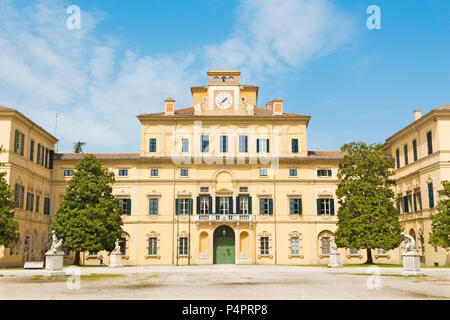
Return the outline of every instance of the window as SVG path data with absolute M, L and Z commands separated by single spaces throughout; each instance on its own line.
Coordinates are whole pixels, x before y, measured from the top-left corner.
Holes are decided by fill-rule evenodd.
M 257 139 L 257 146 L 256 144 L 257 149 L 257 153 L 262 152 L 269 152 L 269 139 Z
M 201 187 L 200 190 L 200 192 L 205 193 L 209 192 L 209 188 L 207 187 Z
M 261 255 L 269 255 L 269 237 L 261 237 L 260 240 L 260 251 Z
M 290 241 L 291 243 L 291 255 L 300 255 L 300 241 L 299 237 L 291 237 Z
M 121 238 L 120 241 L 120 252 L 122 256 L 126 256 L 126 252 L 127 242 L 126 238 Z
M 427 145 L 428 153 L 429 155 L 433 153 L 432 138 L 432 133 L 430 130 L 429 133 L 428 131 L 426 135 L 427 137 Z
M 47 215 L 51 214 L 50 213 L 50 198 L 44 198 L 44 209 L 43 213 Z
M 396 149 L 396 163 L 397 169 L 400 168 L 400 158 L 399 149 Z
M 177 213 L 178 214 L 192 214 L 192 199 L 186 198 L 178 198 L 180 199 L 176 199 Z
M 408 200 L 408 196 L 403 196 L 403 203 L 404 213 L 409 213 L 409 207 Z
M 220 136 L 220 152 L 226 153 L 228 150 L 228 143 L 227 143 L 228 141 L 227 136 Z
M 298 176 L 297 175 L 297 169 L 289 169 L 289 176 L 294 177 Z
M 429 204 L 429 208 L 434 208 L 434 198 L 433 187 L 433 183 L 428 183 L 428 190 Z
M 302 199 L 300 198 L 290 198 L 290 214 L 302 214 Z
M 317 171 L 317 176 L 322 177 L 327 177 L 332 176 L 332 170 L 328 169 L 329 170 L 319 169 Z
M 99 251 L 89 251 L 89 255 L 90 257 L 97 256 L 98 252 Z
M 404 157 L 405 165 L 408 165 L 408 146 L 406 143 L 404 146 Z
M 131 213 L 131 199 L 125 199 L 121 198 L 120 200 L 119 198 L 119 204 L 122 211 L 122 214 L 130 215 Z
M 248 136 L 244 135 L 240 135 L 239 138 L 239 152 L 248 152 Z
M 149 201 L 149 214 L 153 214 L 154 215 L 158 214 L 158 198 L 150 198 Z
M 36 213 L 38 213 L 40 208 L 39 209 L 40 205 L 40 196 L 38 195 L 36 195 L 35 210 Z
M 260 176 L 263 176 L 264 177 L 268 175 L 268 171 L 267 168 L 260 168 Z
M 188 238 L 186 237 L 180 237 L 179 240 L 179 255 L 188 255 Z
M 239 192 L 244 193 L 248 193 L 248 187 L 240 187 Z
M 15 135 L 14 148 L 14 152 L 23 156 L 24 154 L 24 134 L 19 131 L 20 130 L 15 130 Z
M 317 206 L 318 214 L 327 214 L 334 215 L 334 199 L 332 198 L 321 198 L 317 199 Z
M 386 255 L 387 254 L 385 250 L 386 249 L 378 248 L 377 250 L 377 254 L 380 255 Z
M 27 193 L 26 210 L 29 211 L 33 211 L 34 199 L 34 194 L 27 192 Z
M 227 197 L 219 197 L 219 214 L 228 214 L 230 213 L 229 202 L 229 198 Z
M 413 148 L 413 160 L 416 161 L 418 160 L 417 145 L 417 141 L 415 138 L 412 142 Z
M 189 152 L 189 139 L 187 138 L 183 138 L 182 141 L 182 152 Z
M 156 138 L 150 138 L 149 143 L 149 152 L 156 152 Z
M 350 248 L 350 255 L 359 255 L 359 249 L 355 248 Z
M 48 168 L 49 152 L 48 148 L 45 148 L 45 168 Z
M 128 169 L 119 169 L 119 176 L 123 177 L 128 176 Z
M 71 169 L 65 169 L 64 171 L 64 175 L 65 177 L 69 177 L 73 176 L 73 170 Z
M 329 237 L 323 237 L 321 238 L 322 250 L 322 255 L 328 255 L 330 254 L 331 238 Z
M 44 166 L 45 148 L 39 143 L 38 142 L 37 153 L 37 164 Z
M 240 196 L 239 199 L 239 214 L 249 214 L 249 197 L 247 196 Z
M 157 169 L 151 169 L 150 175 L 153 176 L 159 176 L 159 170 Z
M 20 185 L 16 184 L 15 187 L 15 207 L 21 209 L 23 209 L 24 205 L 24 187 Z
M 187 169 L 181 169 L 180 172 L 180 176 L 185 177 L 187 177 L 189 172 L 189 170 Z
M 422 209 L 421 197 L 421 193 L 418 191 L 416 191 L 413 196 L 414 202 L 414 211 L 421 211 Z
M 292 153 L 298 153 L 298 139 L 292 139 L 291 141 Z
M 148 240 L 148 255 L 150 256 L 157 255 L 157 237 L 150 237 Z
M 209 214 L 209 196 L 203 196 L 201 197 L 200 198 L 200 214 Z
M 207 135 L 201 135 L 201 152 L 209 152 L 209 136 Z
M 272 215 L 273 213 L 273 199 L 269 198 L 260 198 L 260 213 L 261 215 L 265 215 L 267 214 Z
M 30 152 L 29 159 L 30 161 L 34 161 L 34 140 L 31 140 L 30 143 Z

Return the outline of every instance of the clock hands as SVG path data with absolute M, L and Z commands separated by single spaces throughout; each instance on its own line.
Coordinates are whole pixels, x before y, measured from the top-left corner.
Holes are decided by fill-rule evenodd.
M 224 103 L 228 98 L 229 97 L 225 97 L 221 102 L 222 103 Z

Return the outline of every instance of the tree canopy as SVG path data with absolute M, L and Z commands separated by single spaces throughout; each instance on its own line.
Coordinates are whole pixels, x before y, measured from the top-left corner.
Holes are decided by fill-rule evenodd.
M 63 247 L 72 250 L 76 252 L 76 264 L 79 257 L 79 252 L 88 251 L 112 250 L 116 239 L 121 237 L 123 223 L 121 217 L 121 212 L 118 199 L 116 199 L 112 193 L 112 185 L 115 181 L 114 174 L 107 169 L 102 167 L 102 163 L 92 155 L 87 155 L 76 166 L 72 179 L 68 183 L 65 195 L 57 211 L 55 222 L 53 226 L 58 237 L 63 239 Z
M 340 147 L 345 154 L 339 163 L 338 176 L 340 180 L 336 193 L 340 206 L 337 213 L 338 221 L 338 228 L 335 234 L 335 243 L 339 247 L 367 249 L 367 263 L 372 263 L 371 249 L 381 248 L 387 250 L 398 247 L 403 239 L 400 234 L 401 230 L 398 211 L 394 205 L 395 197 L 392 187 L 396 184 L 391 178 L 394 174 L 394 163 L 390 154 L 383 148 L 382 144 L 374 144 L 368 145 L 363 142 L 352 142 Z
M 436 207 L 437 211 L 436 213 L 430 216 L 432 223 L 432 231 L 430 235 L 429 243 L 433 245 L 438 246 L 445 248 L 450 248 L 450 182 L 446 180 L 442 181 L 443 189 L 438 191 L 441 198 L 438 202 Z

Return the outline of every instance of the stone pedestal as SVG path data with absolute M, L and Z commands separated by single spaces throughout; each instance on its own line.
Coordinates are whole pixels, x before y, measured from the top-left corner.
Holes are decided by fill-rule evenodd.
M 420 271 L 420 254 L 416 251 L 407 251 L 409 252 L 405 252 L 402 254 L 403 262 L 403 270 L 402 275 L 406 276 L 409 275 L 423 275 L 423 272 Z
M 119 252 L 119 254 L 111 253 L 110 256 L 110 262 L 109 267 L 123 267 L 122 260 L 122 256 Z
M 46 274 L 49 276 L 60 276 L 66 274 L 63 270 L 64 252 L 60 251 L 56 251 L 58 252 L 48 252 L 45 254 L 46 258 L 45 265 Z
M 334 252 L 336 253 L 330 253 L 330 263 L 328 265 L 329 267 L 336 268 L 342 268 L 342 266 L 340 254 L 339 252 Z

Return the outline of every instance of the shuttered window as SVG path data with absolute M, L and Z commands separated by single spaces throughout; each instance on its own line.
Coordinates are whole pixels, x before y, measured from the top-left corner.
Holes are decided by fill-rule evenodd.
M 317 213 L 318 215 L 325 214 L 335 215 L 334 206 L 334 199 L 332 198 L 318 198 L 317 201 Z
M 434 198 L 433 187 L 433 183 L 428 183 L 428 190 L 429 204 L 429 208 L 434 208 Z
M 302 199 L 300 198 L 291 198 L 289 199 L 290 203 L 290 214 L 302 214 Z
M 429 155 L 433 153 L 432 137 L 432 133 L 430 130 L 429 133 L 428 131 L 426 135 L 427 137 L 427 145 L 428 153 Z
M 50 199 L 48 198 L 44 198 L 44 211 L 43 213 L 47 215 L 50 214 Z
M 272 215 L 273 213 L 273 199 L 271 198 L 260 198 L 260 214 L 263 215 L 267 215 L 265 214 Z
M 158 198 L 150 198 L 149 201 L 149 214 L 155 215 L 158 214 Z
M 122 210 L 122 214 L 130 215 L 131 213 L 131 199 L 119 199 L 119 203 Z
M 226 153 L 227 151 L 228 153 L 228 137 L 226 136 L 220 136 L 220 152 Z
M 298 139 L 292 139 L 291 141 L 292 149 L 292 153 L 298 153 Z
M 413 148 L 413 160 L 416 161 L 418 160 L 417 143 L 417 141 L 415 138 L 412 142 Z
M 399 149 L 396 149 L 396 161 L 397 169 L 400 168 L 400 156 Z
M 405 165 L 408 165 L 408 146 L 406 143 L 404 146 L 404 157 Z

